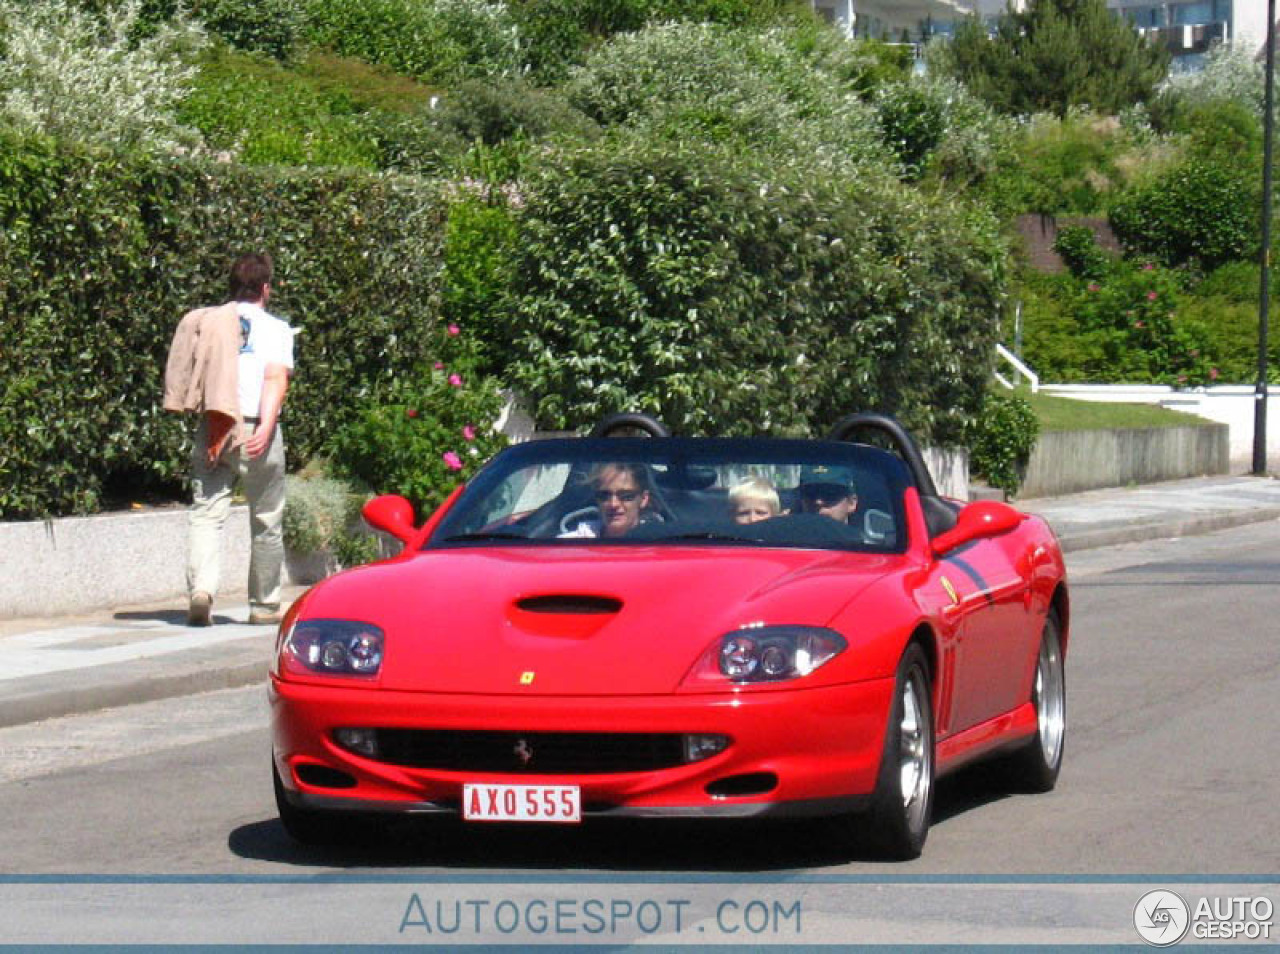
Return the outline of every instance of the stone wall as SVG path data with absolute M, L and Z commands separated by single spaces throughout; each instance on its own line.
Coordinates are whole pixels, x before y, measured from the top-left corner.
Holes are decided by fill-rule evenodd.
M 1220 423 L 1199 426 L 1143 429 L 1093 430 L 1046 432 L 1041 434 L 1031 456 L 1019 496 L 1025 498 L 1053 496 L 1106 487 L 1123 486 L 1228 472 L 1228 427 Z

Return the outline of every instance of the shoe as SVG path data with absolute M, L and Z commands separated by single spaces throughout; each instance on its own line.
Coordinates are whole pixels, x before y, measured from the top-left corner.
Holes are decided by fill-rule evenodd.
M 248 619 L 249 625 L 278 625 L 281 621 L 283 617 L 279 611 L 251 611 Z
M 210 594 L 203 592 L 196 592 L 191 596 L 188 614 L 188 626 L 203 627 L 211 625 L 211 614 L 212 598 Z

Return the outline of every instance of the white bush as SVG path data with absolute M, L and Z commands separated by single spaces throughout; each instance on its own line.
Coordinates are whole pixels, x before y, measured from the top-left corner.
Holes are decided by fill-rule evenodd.
M 53 136 L 117 146 L 149 146 L 168 148 L 198 142 L 198 134 L 181 126 L 175 119 L 175 109 L 197 71 L 192 55 L 206 42 L 201 29 L 180 18 L 144 37 L 136 34 L 141 0 L 129 0 L 96 16 L 70 0 L 0 0 L 0 113 L 16 125 Z

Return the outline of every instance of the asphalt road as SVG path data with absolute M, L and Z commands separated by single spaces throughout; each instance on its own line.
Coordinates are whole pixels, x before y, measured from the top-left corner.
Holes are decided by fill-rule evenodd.
M 1274 795 L 1280 791 L 1280 736 L 1274 711 L 1280 688 L 1280 535 L 1272 522 L 1208 536 L 1080 552 L 1071 556 L 1073 627 L 1067 667 L 1069 720 L 1065 766 L 1056 791 L 1044 796 L 1008 796 L 989 772 L 973 769 L 941 781 L 931 836 L 921 860 L 899 866 L 834 854 L 818 826 L 608 824 L 569 830 L 397 826 L 381 844 L 360 849 L 306 850 L 288 840 L 276 820 L 269 779 L 266 698 L 262 688 L 229 690 L 0 730 L 0 800 L 7 821 L 0 828 L 0 874 L 309 874 L 344 871 L 429 875 L 523 872 L 664 874 L 678 872 L 885 874 L 1262 874 L 1280 871 Z

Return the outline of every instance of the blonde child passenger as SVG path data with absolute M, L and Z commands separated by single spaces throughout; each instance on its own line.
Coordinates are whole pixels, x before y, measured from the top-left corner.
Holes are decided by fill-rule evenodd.
M 741 524 L 749 524 L 769 519 L 778 515 L 781 509 L 779 495 L 771 482 L 761 477 L 749 477 L 731 487 L 728 493 L 731 514 L 735 522 Z

